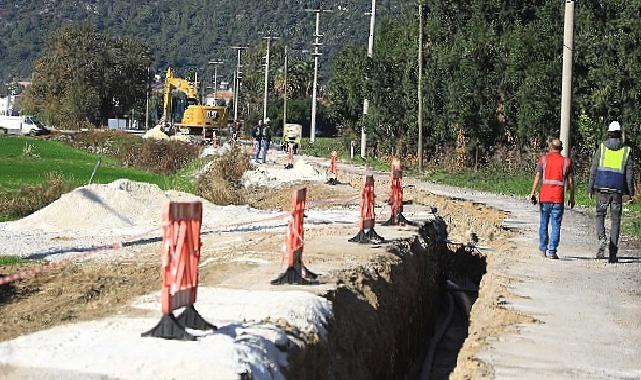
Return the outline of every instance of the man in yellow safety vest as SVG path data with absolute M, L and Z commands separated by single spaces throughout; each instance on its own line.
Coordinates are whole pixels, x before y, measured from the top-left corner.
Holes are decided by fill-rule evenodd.
M 631 150 L 628 146 L 623 146 L 621 125 L 614 120 L 608 127 L 608 139 L 602 143 L 593 156 L 588 192 L 591 199 L 596 195 L 596 231 L 599 242 L 596 258 L 600 259 L 604 258 L 605 247 L 609 247 L 609 263 L 618 263 L 617 253 L 622 211 L 623 195 L 631 195 L 630 203 L 635 194 L 632 161 L 630 157 Z M 609 245 L 605 230 L 605 217 L 609 206 L 611 213 L 611 223 Z

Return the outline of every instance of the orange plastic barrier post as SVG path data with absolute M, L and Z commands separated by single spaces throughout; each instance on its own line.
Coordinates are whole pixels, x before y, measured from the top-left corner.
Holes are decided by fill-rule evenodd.
M 200 257 L 201 242 L 200 237 L 202 218 L 202 205 L 201 201 L 181 202 L 168 201 L 163 205 L 162 224 L 162 281 L 161 300 L 163 316 L 158 324 L 152 329 L 141 334 L 144 337 L 148 336 L 180 340 L 197 340 L 194 336 L 187 332 L 186 328 L 201 330 L 217 330 L 216 326 L 205 321 L 194 307 L 197 298 L 198 278 L 198 268 Z M 184 311 L 176 318 L 173 314 L 173 310 L 185 307 Z
M 339 183 L 337 177 L 337 153 L 336 151 L 332 151 L 330 158 L 329 177 L 327 184 L 334 185 L 340 184 Z
M 285 247 L 287 256 L 288 264 L 287 270 L 277 278 L 271 281 L 272 285 L 289 284 L 309 284 L 316 280 L 318 276 L 306 268 L 303 261 L 304 235 L 304 216 L 307 188 L 295 189 L 292 193 L 292 210 L 287 232 L 285 239 Z
M 393 226 L 411 224 L 402 214 L 403 208 L 403 196 L 402 173 L 400 158 L 393 158 L 390 176 L 390 194 L 389 203 L 391 207 L 391 218 L 382 225 Z
M 360 209 L 360 230 L 358 234 L 349 240 L 350 242 L 367 243 L 372 243 L 377 244 L 385 241 L 385 239 L 377 234 L 374 229 L 375 222 L 374 203 L 375 198 L 374 189 L 374 180 L 373 175 L 365 175 L 365 182 L 361 192 Z
M 293 164 L 294 148 L 292 143 L 288 143 L 287 147 L 288 155 L 288 163 L 285 165 L 285 169 L 291 169 L 295 166 Z

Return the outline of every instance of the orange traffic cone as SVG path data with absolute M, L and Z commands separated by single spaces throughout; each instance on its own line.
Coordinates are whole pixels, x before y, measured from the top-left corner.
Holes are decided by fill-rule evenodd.
M 397 158 L 393 158 L 390 176 L 390 194 L 389 203 L 391 207 L 391 218 L 382 224 L 386 226 L 413 225 L 402 215 L 403 207 L 403 196 L 402 173 L 400 160 Z
M 374 229 L 375 222 L 374 203 L 374 179 L 372 175 L 367 175 L 365 178 L 365 183 L 361 192 L 360 213 L 361 211 L 360 226 L 360 230 L 358 234 L 349 240 L 351 242 L 380 244 L 386 240 L 377 234 Z
M 304 216 L 307 188 L 300 189 L 295 189 L 292 194 L 292 209 L 291 218 L 288 224 L 288 229 L 285 239 L 286 253 L 288 257 L 288 269 L 277 278 L 271 281 L 271 285 L 290 284 L 311 284 L 318 276 L 306 268 L 303 261 L 304 235 Z

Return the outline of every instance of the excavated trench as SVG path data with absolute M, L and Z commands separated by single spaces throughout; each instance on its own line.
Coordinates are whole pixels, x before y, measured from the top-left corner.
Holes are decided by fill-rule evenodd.
M 378 255 L 367 265 L 338 274 L 338 287 L 325 295 L 333 304 L 333 317 L 329 322 L 327 340 L 319 340 L 291 355 L 287 379 L 446 379 L 455 368 L 458 354 L 467 335 L 470 310 L 477 297 L 479 284 L 486 268 L 485 257 L 466 245 L 452 251 L 447 242 L 447 224 L 438 216 L 434 221 L 425 223 L 419 230 L 419 235 L 413 238 L 394 242 L 385 254 Z

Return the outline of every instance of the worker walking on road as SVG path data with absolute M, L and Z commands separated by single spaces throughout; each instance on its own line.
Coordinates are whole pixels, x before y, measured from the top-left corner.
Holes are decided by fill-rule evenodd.
M 541 184 L 539 197 L 540 209 L 539 244 L 539 251 L 546 257 L 552 259 L 558 259 L 557 250 L 560 240 L 560 232 L 564 209 L 565 186 L 567 183 L 569 194 L 569 205 L 572 209 L 575 204 L 573 171 L 571 159 L 561 156 L 563 148 L 562 143 L 558 138 L 551 141 L 549 153 L 541 156 L 536 167 L 536 172 L 530 196 L 531 203 L 536 205 L 536 191 Z M 551 230 L 548 234 L 548 227 L 551 223 Z
M 609 263 L 618 263 L 617 253 L 622 211 L 623 195 L 630 195 L 630 203 L 635 194 L 632 161 L 630 157 L 630 148 L 623 145 L 621 125 L 616 121 L 612 121 L 608 129 L 608 139 L 601 143 L 600 147 L 596 150 L 593 157 L 588 192 L 591 200 L 596 195 L 596 233 L 599 240 L 599 245 L 596 255 L 597 259 L 603 259 L 606 245 L 609 249 Z M 609 206 L 611 213 L 611 223 L 609 245 L 605 230 L 605 217 Z

